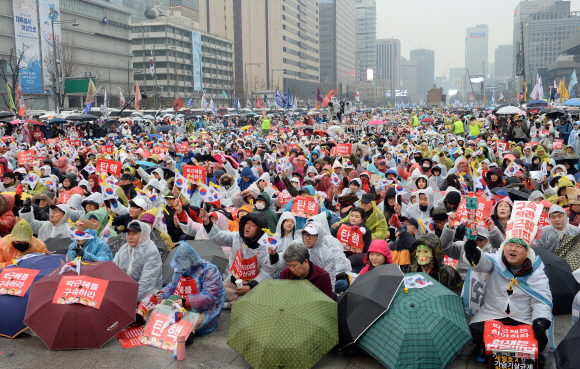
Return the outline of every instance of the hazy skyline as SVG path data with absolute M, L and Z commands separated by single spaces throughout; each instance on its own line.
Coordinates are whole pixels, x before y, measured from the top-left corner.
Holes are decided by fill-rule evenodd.
M 421 48 L 435 50 L 435 78 L 444 75 L 448 77 L 449 68 L 465 67 L 465 32 L 468 27 L 474 27 L 479 24 L 487 24 L 489 28 L 489 63 L 493 63 L 495 58 L 495 50 L 498 45 L 512 44 L 514 11 L 520 0 L 489 0 L 485 1 L 471 0 L 411 0 L 395 2 L 384 0 L 377 0 L 377 38 L 395 38 L 401 40 L 402 56 L 409 60 L 410 50 Z M 580 11 L 580 0 L 571 0 L 570 11 Z

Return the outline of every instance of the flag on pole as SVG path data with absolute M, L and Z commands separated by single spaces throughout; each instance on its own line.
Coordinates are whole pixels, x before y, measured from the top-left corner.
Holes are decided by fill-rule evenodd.
M 119 89 L 119 93 L 120 105 L 123 106 L 126 104 L 126 101 L 122 93 L 122 91 L 120 87 L 118 87 Z
M 139 111 L 139 103 L 141 99 L 141 95 L 139 87 L 138 82 L 136 82 L 135 93 L 135 110 L 138 111 Z
M 298 109 L 297 104 L 298 104 L 297 97 L 295 97 L 294 100 L 294 102 L 291 108 L 291 110 L 296 111 Z
M 225 91 L 223 89 L 222 92 L 222 99 L 226 99 L 227 97 L 227 95 Z
M 213 99 L 211 99 L 210 104 L 210 108 L 213 114 L 217 114 L 217 110 L 215 105 L 213 101 Z
M 259 109 L 263 108 L 263 105 L 260 96 L 259 98 L 259 95 L 256 103 L 256 108 L 261 108 Z
M 108 117 L 108 104 L 107 91 L 105 88 L 104 97 L 104 101 L 103 105 L 104 107 L 105 117 Z
M 153 50 L 151 50 L 150 63 L 150 71 L 152 76 L 154 76 L 155 69 L 154 65 L 153 56 Z
M 85 104 L 84 114 L 86 114 L 90 113 L 91 108 L 94 101 L 94 97 L 96 93 L 96 87 L 94 84 L 92 79 L 89 79 L 89 83 Z
M 323 102 L 323 98 L 321 94 L 320 89 L 318 88 L 316 101 L 321 103 Z
M 237 93 L 234 92 L 234 108 L 237 108 L 238 106 L 238 102 Z
M 252 109 L 252 104 L 250 98 L 247 98 L 246 108 L 248 109 Z
M 174 105 L 173 107 L 174 111 L 178 112 L 184 105 L 181 100 L 178 96 L 176 96 L 174 101 Z
M 193 101 L 192 97 L 190 97 L 187 102 L 187 107 L 189 108 L 193 107 Z
M 208 105 L 205 93 L 204 93 L 202 97 L 201 104 L 202 109 L 207 110 L 208 106 Z
M 574 70 L 570 78 L 569 86 L 568 90 L 572 91 L 572 90 L 577 83 L 578 83 L 576 73 L 576 71 Z
M 284 109 L 286 104 L 285 102 L 285 98 L 282 95 L 279 90 L 276 90 L 275 99 L 275 106 L 280 109 Z
M 504 97 L 501 91 L 500 90 L 499 99 L 498 101 L 502 101 L 500 100 L 504 99 Z
M 239 110 L 243 109 L 241 107 L 241 105 L 240 100 L 238 100 L 237 103 L 236 108 Z

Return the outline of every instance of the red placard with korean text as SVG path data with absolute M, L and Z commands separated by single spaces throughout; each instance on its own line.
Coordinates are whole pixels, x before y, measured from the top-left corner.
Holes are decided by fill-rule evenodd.
M 297 144 L 289 144 L 288 147 L 288 151 L 289 153 L 292 149 L 296 149 L 298 152 L 298 148 L 299 149 Z
M 539 142 L 526 142 L 525 145 L 525 147 L 534 148 L 532 147 L 539 144 Z
M 154 146 L 152 150 L 153 153 L 158 155 L 160 154 L 164 154 L 166 152 L 166 148 L 164 147 L 158 146 Z
M 4 268 L 0 273 L 0 295 L 24 296 L 33 282 L 35 277 L 39 272 L 39 270 L 20 268 L 13 268 Z
M 337 145 L 336 146 L 336 154 L 341 156 L 346 157 L 350 156 L 350 155 L 352 151 L 352 144 L 339 144 Z
M 319 214 L 319 206 L 313 197 L 299 196 L 294 200 L 291 210 L 291 213 L 295 216 L 306 218 Z
M 192 165 L 182 165 L 183 176 L 187 178 L 188 174 L 191 182 L 196 182 L 200 181 L 205 184 L 206 182 L 206 168 L 204 167 Z
M 537 359 L 538 351 L 538 342 L 536 338 L 531 325 L 507 326 L 496 320 L 486 320 L 484 328 L 484 342 L 486 350 L 486 354 L 493 354 L 499 352 L 507 352 L 514 353 L 516 357 L 531 359 Z
M 101 279 L 94 278 L 84 275 L 77 276 L 63 275 L 60 281 L 53 299 L 53 304 L 69 304 L 78 303 L 97 309 L 99 309 L 105 294 L 109 281 Z
M 189 149 L 189 147 L 187 143 L 181 143 L 177 145 L 176 148 L 177 153 L 187 153 Z
M 114 149 L 113 146 L 109 145 L 104 145 L 100 147 L 100 153 L 103 154 L 113 154 Z
M 144 329 L 144 325 L 132 325 L 119 332 L 116 336 L 123 348 L 129 348 L 133 347 L 142 346 L 143 344 L 140 339 L 140 337 L 143 333 Z
M 513 207 L 511 216 L 506 228 L 506 235 L 505 239 L 518 238 L 523 239 L 529 246 L 534 239 L 537 230 L 537 226 L 542 212 L 543 206 L 532 202 L 524 201 L 516 201 Z
M 4 172 L 4 170 L 3 166 L 0 165 L 0 176 L 3 176 Z
M 458 261 L 454 259 L 447 257 L 449 256 L 444 256 L 444 264 L 450 266 L 454 268 L 456 268 L 457 264 Z
M 193 327 L 193 323 L 182 319 L 171 325 L 163 329 L 164 324 L 167 320 L 169 316 L 159 313 L 155 313 L 146 326 L 140 339 L 143 344 L 170 351 L 174 351 L 176 346 L 178 334 L 188 337 Z
M 343 246 L 344 250 L 358 254 L 362 254 L 364 246 L 363 236 L 361 230 L 353 230 L 352 227 L 346 224 L 342 224 L 338 230 L 336 238 L 340 241 Z
M 253 159 L 253 155 L 254 156 L 251 150 L 245 150 L 244 155 L 245 158 L 248 158 Z
M 256 278 L 258 273 L 258 262 L 257 255 L 244 259 L 240 249 L 236 254 L 235 259 L 230 269 L 230 273 L 236 278 L 241 279 L 245 281 L 250 281 Z
M 171 147 L 171 143 L 169 142 L 162 142 L 161 145 L 162 147 L 167 148 Z
M 547 136 L 551 135 L 550 134 L 550 131 L 546 129 L 542 129 L 544 130 L 541 130 L 541 134 Z
M 487 227 L 487 225 L 484 219 L 491 216 L 491 212 L 493 207 L 493 201 L 491 200 L 487 201 L 484 197 L 476 196 L 478 199 L 478 208 L 476 211 L 476 219 L 477 225 Z M 468 216 L 468 212 L 466 206 L 466 201 L 464 198 L 459 205 L 455 214 L 456 220 L 451 222 L 451 226 L 455 226 L 455 223 L 466 223 Z
M 59 143 L 60 139 L 58 138 L 49 138 L 51 139 L 46 139 L 46 144 L 51 147 L 52 147 L 58 143 Z
M 186 277 L 182 276 L 179 281 L 175 290 L 174 295 L 178 295 L 182 297 L 182 298 L 186 298 L 189 294 L 195 294 L 198 292 L 197 287 L 196 280 L 190 277 Z
M 280 192 L 278 195 L 278 201 L 280 204 L 281 205 L 287 205 L 292 197 L 292 196 L 290 193 L 286 192 Z
M 538 222 L 538 230 L 536 234 L 535 239 L 538 240 L 541 238 L 542 230 L 545 227 L 550 225 L 547 211 L 542 211 L 542 213 Z
M 34 150 L 25 150 L 27 151 L 22 151 L 18 152 L 17 156 L 19 165 L 24 164 L 31 164 L 34 158 Z
M 273 135 L 268 135 L 270 136 L 266 136 L 265 139 L 267 141 L 274 140 L 277 138 Z
M 152 294 L 149 294 L 143 298 L 137 305 L 136 314 L 141 315 L 146 321 L 147 319 L 147 313 L 148 311 L 156 306 L 158 301 L 157 300 L 156 296 Z
M 564 139 L 560 138 L 556 138 L 553 140 L 552 149 L 555 150 L 561 150 L 563 147 Z
M 81 141 L 79 140 L 68 140 L 68 142 L 71 146 L 76 147 L 80 147 L 81 145 Z
M 107 172 L 114 175 L 120 175 L 122 167 L 122 163 L 117 161 L 102 159 L 99 158 L 97 161 L 96 168 L 97 172 L 103 173 Z

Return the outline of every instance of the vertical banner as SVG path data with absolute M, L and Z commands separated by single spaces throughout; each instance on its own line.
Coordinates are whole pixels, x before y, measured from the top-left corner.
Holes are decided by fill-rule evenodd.
M 60 23 L 54 24 L 54 35 L 53 32 L 52 22 L 60 21 L 60 13 L 59 0 L 39 0 L 39 6 L 38 10 L 40 22 L 41 49 L 44 62 L 43 78 L 44 84 L 44 90 L 52 90 L 53 86 L 53 74 L 56 73 L 55 78 L 59 75 L 56 71 L 57 66 L 54 60 L 54 46 L 56 46 L 56 51 L 58 60 L 62 60 L 61 31 L 61 27 Z
M 38 13 L 36 0 L 14 0 L 13 5 L 16 51 L 15 59 L 21 59 L 19 77 L 23 93 L 42 93 L 42 73 L 40 57 L 40 48 L 38 36 Z
M 192 30 L 192 39 L 193 69 L 194 87 L 194 91 L 202 91 L 203 86 L 202 75 L 202 41 L 201 34 Z

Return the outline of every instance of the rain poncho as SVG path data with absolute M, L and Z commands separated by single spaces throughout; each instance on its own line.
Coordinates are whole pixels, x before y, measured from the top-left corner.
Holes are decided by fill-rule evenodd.
M 141 229 L 139 242 L 136 247 L 129 246 L 128 243 L 123 244 L 115 256 L 113 262 L 129 276 L 139 283 L 139 287 L 137 301 L 141 300 L 148 294 L 155 294 L 162 287 L 162 261 L 158 250 L 154 242 L 150 239 L 151 229 L 146 223 L 135 221 L 139 223 Z
M 258 180 L 258 177 L 253 174 L 252 170 L 248 167 L 244 167 L 241 172 L 240 177 L 237 181 L 238 187 L 240 188 L 240 192 L 245 190 L 252 184 Z M 243 177 L 247 177 L 251 179 L 247 183 L 243 178 Z
M 263 214 L 267 218 L 268 222 L 268 228 L 273 234 L 276 230 L 278 221 L 278 216 L 271 208 L 271 200 L 269 194 L 266 192 L 262 192 L 257 199 L 262 199 L 266 201 L 266 205 L 265 209 L 261 210 L 254 207 L 253 212 L 257 212 Z
M 310 261 L 316 265 L 326 270 L 330 275 L 333 291 L 336 280 L 336 271 L 335 260 L 333 256 L 333 252 L 325 245 L 325 238 L 331 238 L 330 234 L 325 229 L 321 223 L 312 220 L 308 220 L 308 224 L 314 225 L 318 231 L 318 237 L 314 246 L 309 249 Z M 303 240 L 301 240 L 302 244 Z
M 34 233 L 38 235 L 38 239 L 44 242 L 49 239 L 56 238 L 70 238 L 70 234 L 68 220 L 71 216 L 72 210 L 66 205 L 61 204 L 56 206 L 64 212 L 64 215 L 55 227 L 50 221 L 38 221 L 34 219 L 32 211 L 23 213 L 25 212 L 20 211 L 20 218 L 28 221 Z M 57 211 L 58 210 L 54 209 L 50 212 Z
M 421 211 L 418 200 L 415 204 L 408 205 L 404 210 L 402 215 L 409 218 L 413 218 L 417 220 L 430 218 L 430 212 L 434 205 L 433 200 L 434 194 L 432 188 L 428 188 L 423 190 L 419 190 L 413 193 L 419 199 L 420 194 L 425 194 L 427 198 L 428 204 L 426 211 Z M 368 227 L 368 221 L 367 224 Z
M 269 257 L 265 263 L 275 269 L 274 275 L 274 279 L 278 278 L 283 268 L 287 266 L 283 258 L 283 254 L 285 249 L 291 244 L 296 241 L 300 242 L 302 238 L 300 232 L 296 228 L 296 218 L 292 213 L 288 212 L 283 212 L 277 224 L 275 236 L 281 241 L 276 250 L 279 257 L 276 263 L 272 264 Z M 283 232 L 282 226 L 286 220 L 291 220 L 294 224 L 294 230 L 284 237 L 282 236 Z
M 106 208 L 100 208 L 96 210 L 85 214 L 85 219 L 89 219 L 91 216 L 95 216 L 99 221 L 99 227 L 97 231 L 98 238 L 99 237 L 101 237 L 104 229 L 108 223 L 109 219 L 109 215 Z M 109 238 L 112 238 L 117 236 L 118 235 L 116 231 L 111 226 L 110 228 L 110 233 Z
M 549 210 L 548 215 L 548 219 L 550 223 L 550 226 L 544 227 L 541 234 L 540 240 L 536 240 L 536 246 L 542 247 L 552 252 L 554 252 L 561 246 L 564 235 L 569 235 L 573 236 L 580 233 L 580 228 L 574 226 L 569 224 L 569 220 L 564 209 L 557 205 L 552 205 Z M 551 219 L 550 221 L 549 216 L 556 212 L 562 212 L 565 216 L 565 223 L 564 227 L 562 231 L 557 231 L 552 224 Z
M 324 244 L 332 253 L 334 259 L 335 265 L 335 273 L 338 274 L 345 272 L 350 272 L 352 268 L 351 262 L 347 258 L 344 252 L 344 248 L 340 241 L 336 238 L 331 236 L 331 231 L 328 225 L 328 222 L 324 213 L 321 213 L 317 215 L 310 218 L 309 221 L 315 221 L 319 223 L 324 230 L 324 234 L 327 235 L 324 239 Z
M 306 222 L 306 218 L 300 217 L 296 217 L 296 228 L 297 230 L 301 230 L 304 226 Z M 307 190 L 309 192 L 310 196 L 315 196 L 316 192 L 312 186 L 308 185 L 304 186 L 303 190 Z M 285 208 L 285 211 L 291 212 L 293 203 L 293 199 L 289 201 Z M 320 204 L 319 207 L 319 214 L 324 212 L 326 217 L 327 213 L 327 209 L 323 206 L 325 205 Z
M 15 225 L 10 234 L 0 239 L 0 269 L 8 264 L 20 254 L 26 254 L 38 252 L 43 253 L 48 253 L 45 244 L 41 241 L 34 237 L 32 229 L 26 220 L 22 219 Z M 28 249 L 23 252 L 21 252 L 12 246 L 13 241 L 20 242 L 28 242 L 30 245 Z
M 83 250 L 84 254 L 82 258 L 83 261 L 112 261 L 113 257 L 110 249 L 107 243 L 103 241 L 97 237 L 97 232 L 92 229 L 86 229 L 84 232 L 89 234 L 93 236 L 93 238 L 88 240 L 84 245 L 80 246 Z M 72 260 L 76 258 L 76 252 L 72 249 L 78 247 L 78 243 L 76 240 L 69 245 L 68 251 L 66 256 L 68 260 Z
M 220 273 L 217 267 L 206 260 L 202 259 L 196 251 L 186 242 L 182 241 L 178 249 L 170 263 L 170 267 L 174 269 L 174 274 L 171 282 L 161 290 L 163 298 L 167 298 L 174 294 L 178 283 L 182 276 L 193 278 L 196 282 L 197 289 L 197 293 L 187 295 L 187 303 L 193 311 L 199 313 L 204 312 L 204 321 L 196 330 L 195 334 L 207 334 L 214 330 L 217 326 L 218 322 L 226 296 L 225 291 Z

